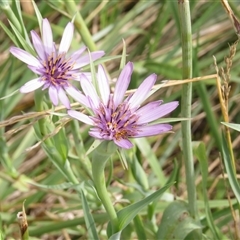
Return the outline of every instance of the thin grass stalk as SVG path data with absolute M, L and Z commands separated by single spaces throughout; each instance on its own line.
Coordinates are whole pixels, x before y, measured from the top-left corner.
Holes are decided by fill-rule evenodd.
M 197 212 L 196 193 L 195 186 L 194 165 L 192 149 L 191 128 L 191 119 L 186 121 L 182 121 L 182 147 L 186 176 L 186 181 L 187 187 L 189 208 L 191 216 L 195 219 L 197 218 Z M 181 34 L 182 44 L 182 66 L 183 70 L 182 75 L 183 75 L 183 79 L 192 78 L 192 39 L 190 11 L 189 0 L 179 0 L 178 3 L 179 7 L 180 23 Z M 192 90 L 192 83 L 188 83 L 183 85 L 182 89 L 182 93 L 181 110 L 182 117 L 191 118 L 191 112 Z
M 220 75 L 216 60 L 215 56 L 214 59 L 214 63 L 216 71 L 218 76 L 216 80 L 217 87 L 219 99 L 221 107 L 221 109 L 224 121 L 228 123 L 229 123 L 228 106 L 228 98 L 226 99 L 224 99 L 223 92 L 222 88 Z M 224 133 L 228 147 L 229 153 L 230 153 L 231 163 L 233 170 L 234 170 L 235 178 L 237 178 L 236 173 L 236 167 L 235 160 L 234 156 L 232 143 L 230 131 L 229 127 L 225 126 L 224 127 Z M 239 239 L 239 234 L 238 219 L 235 212 L 233 208 L 233 205 L 231 201 L 231 198 L 228 192 L 227 196 L 229 204 L 231 211 L 232 216 L 234 221 L 236 239 Z M 222 168 L 222 173 L 225 173 L 224 172 L 223 167 L 223 165 Z M 238 207 L 240 210 L 240 205 L 238 202 Z M 224 177 L 224 174 L 223 174 L 223 178 L 226 180 Z M 226 185 L 226 181 L 224 181 L 225 184 Z M 224 187 L 226 187 L 227 190 L 227 186 Z
M 224 122 L 230 123 L 229 122 L 228 110 L 226 102 L 227 100 L 225 101 L 222 93 L 221 80 L 220 76 L 219 75 L 219 71 L 217 65 L 215 56 L 214 58 L 213 56 L 214 60 L 215 68 L 217 73 L 217 77 L 216 82 L 218 93 L 221 109 L 222 114 L 223 116 Z M 225 134 L 227 141 L 230 154 L 231 158 L 231 163 L 236 174 L 235 158 L 234 157 L 232 144 L 230 131 L 228 127 L 226 126 L 224 126 Z

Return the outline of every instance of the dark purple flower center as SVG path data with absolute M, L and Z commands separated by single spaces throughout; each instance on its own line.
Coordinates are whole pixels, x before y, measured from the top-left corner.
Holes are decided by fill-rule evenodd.
M 137 131 L 136 126 L 137 128 L 137 121 L 139 117 L 130 109 L 127 102 L 122 103 L 116 108 L 114 108 L 112 99 L 109 100 L 108 106 L 104 106 L 102 103 L 97 111 L 96 110 L 97 115 L 92 119 L 96 122 L 97 127 L 100 131 L 101 136 L 105 139 L 108 140 L 116 139 L 117 140 L 126 139 L 135 135 Z
M 45 80 L 54 85 L 64 85 L 68 84 L 68 78 L 69 80 L 72 76 L 72 71 L 71 71 L 74 65 L 74 64 L 70 58 L 69 59 L 65 59 L 65 54 L 60 54 L 56 57 L 54 57 L 54 53 L 50 55 L 49 54 L 47 61 L 44 61 L 43 63 L 44 69 L 42 79 Z

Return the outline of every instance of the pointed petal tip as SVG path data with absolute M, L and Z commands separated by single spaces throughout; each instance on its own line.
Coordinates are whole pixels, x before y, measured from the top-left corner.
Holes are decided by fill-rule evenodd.
M 68 115 L 73 118 L 78 120 L 79 121 L 83 122 L 89 125 L 92 125 L 93 127 L 94 123 L 93 120 L 88 116 L 82 113 L 75 110 L 69 109 L 68 108 L 67 113 Z
M 16 47 L 12 46 L 11 46 L 9 49 L 9 50 L 12 54 L 12 50 L 13 52 Z
M 169 102 L 172 104 L 173 110 L 177 107 L 179 106 L 179 101 L 171 101 L 173 102 Z
M 70 21 L 66 26 L 64 30 L 62 38 L 60 44 L 59 49 L 59 53 L 66 53 L 68 51 L 73 38 L 74 30 L 74 26 Z
M 133 68 L 133 62 L 129 61 L 125 66 L 128 66 Z
M 131 108 L 133 108 L 137 107 L 137 108 L 145 101 L 149 94 L 156 81 L 157 77 L 158 76 L 154 73 L 150 75 L 141 83 L 141 84 L 132 96 L 129 101 L 129 104 Z
M 28 93 L 33 91 L 39 88 L 44 85 L 44 82 L 39 79 L 41 78 L 35 78 L 37 79 L 33 79 L 24 84 L 22 87 L 20 87 L 19 91 L 22 93 Z
M 49 24 L 49 22 L 47 18 L 43 18 L 42 20 L 42 24 L 43 22 Z
M 101 56 L 105 55 L 105 51 L 101 50 L 97 51 L 100 56 L 103 57 Z
M 120 104 L 120 103 L 123 99 L 126 91 L 130 83 L 132 74 L 133 72 L 133 64 L 132 62 L 128 62 L 124 67 L 120 73 L 120 74 L 117 80 L 115 88 L 113 101 L 116 106 Z
M 156 79 L 157 78 L 157 74 L 155 73 L 151 73 L 153 74 L 149 75 Z
M 148 125 L 140 127 L 138 133 L 134 136 L 135 138 L 146 137 L 153 136 L 169 132 L 173 128 L 172 125 L 168 124 L 156 124 L 152 125 Z

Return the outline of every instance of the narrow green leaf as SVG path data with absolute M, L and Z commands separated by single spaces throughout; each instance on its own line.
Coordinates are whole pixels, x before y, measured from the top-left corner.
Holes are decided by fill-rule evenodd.
M 233 167 L 231 163 L 231 159 L 229 151 L 227 145 L 226 140 L 223 134 L 222 139 L 222 156 L 224 161 L 224 165 L 227 173 L 228 175 L 229 182 L 234 193 L 239 203 L 240 203 L 240 187 L 238 181 L 236 177 L 236 173 L 234 171 Z
M 141 152 L 148 160 L 148 162 L 151 167 L 153 171 L 157 177 L 160 183 L 163 185 L 166 183 L 166 179 L 161 168 L 159 163 L 154 153 L 153 152 L 151 147 L 148 141 L 144 138 L 137 138 L 133 140 L 137 145 L 140 150 L 141 148 Z
M 182 79 L 181 69 L 177 69 L 176 67 L 171 64 L 166 63 L 162 63 L 153 61 L 148 61 L 144 66 L 149 72 L 153 72 L 155 73 L 166 77 L 166 79 Z
M 200 143 L 198 147 L 195 152 L 198 159 L 200 163 L 200 165 L 202 176 L 202 185 L 205 208 L 205 211 L 208 224 L 213 234 L 215 240 L 216 239 L 221 239 L 219 232 L 215 226 L 209 205 L 208 197 L 207 192 L 207 188 L 208 170 L 208 163 L 207 159 L 205 146 L 204 143 Z
M 153 201 L 160 197 L 172 184 L 173 183 L 164 186 L 164 187 L 150 195 L 144 199 L 137 202 L 124 208 L 117 213 L 119 224 L 119 229 L 123 230 L 136 216 L 141 210 Z
M 135 179 L 138 183 L 144 190 L 147 190 L 149 188 L 148 179 L 145 172 L 139 162 L 137 158 L 135 152 L 133 156 L 132 155 L 131 166 L 131 170 L 133 175 Z
M 78 186 L 78 184 L 73 184 L 69 182 L 61 183 L 63 184 L 52 185 L 48 185 L 40 184 L 35 182 L 29 181 L 31 182 L 27 182 L 30 184 L 36 186 L 40 188 L 47 189 L 59 190 L 64 189 L 68 189 L 73 188 Z
M 117 152 L 118 155 L 124 169 L 128 169 L 127 156 L 127 155 L 126 151 L 122 149 L 118 149 Z
M 17 11 L 19 16 L 20 24 L 23 31 L 24 37 L 26 41 L 30 46 L 31 44 L 27 31 L 26 30 L 26 29 L 25 25 L 23 21 L 21 9 L 20 1 L 14 1 L 16 6 Z
M 138 239 L 145 240 L 147 240 L 146 233 L 145 234 L 144 226 L 138 214 L 134 219 L 134 224 L 136 231 L 136 233 L 138 237 Z
M 4 99 L 6 99 L 14 95 L 19 92 L 19 89 L 18 89 L 13 92 L 1 98 L 0 97 L 0 101 Z
M 116 233 L 109 238 L 109 240 L 120 240 L 122 231 L 120 231 Z
M 34 55 L 35 55 L 35 53 L 32 47 L 22 36 L 12 23 L 9 20 L 9 23 L 13 30 L 20 43 L 21 43 L 24 49 Z
M 88 155 L 94 151 L 102 142 L 103 141 L 101 141 L 97 139 L 96 139 L 89 148 L 87 152 L 86 151 L 86 155 Z
M 176 122 L 183 121 L 192 120 L 189 118 L 162 118 L 160 119 L 155 121 L 150 124 L 163 123 L 167 123 Z
M 123 45 L 123 49 L 121 61 L 120 65 L 120 69 L 123 69 L 124 65 L 125 67 L 126 61 L 126 44 L 124 40 L 125 39 L 122 39 Z
M 85 196 L 83 191 L 81 190 L 79 190 L 81 197 L 84 214 L 84 217 L 85 221 L 89 236 L 89 239 L 99 240 L 97 232 L 95 225 L 95 223 L 89 208 L 88 203 Z
M 201 227 L 199 223 L 191 217 L 186 203 L 182 201 L 177 201 L 170 203 L 168 207 L 165 210 L 163 214 L 162 220 L 157 233 L 157 239 L 160 240 L 170 240 L 174 239 L 183 240 L 188 234 L 197 229 L 201 229 Z
M 238 131 L 240 132 L 240 124 L 231 123 L 221 122 L 222 124 L 228 127 Z
M 42 32 L 42 21 L 43 19 L 41 14 L 34 0 L 32 0 L 33 8 L 34 6 L 35 13 L 37 17 L 39 26 L 40 28 L 40 32 Z
M 14 45 L 18 46 L 18 43 L 16 38 L 15 35 L 13 35 L 6 25 L 1 21 L 0 20 L 0 25 L 5 32 L 14 44 Z
M 166 184 L 171 184 L 169 183 L 174 182 L 175 184 L 175 180 L 176 180 L 179 169 L 179 167 L 178 163 L 176 159 L 174 159 L 174 167 L 169 178 L 168 179 Z
M 65 132 L 63 128 L 61 128 L 57 134 L 53 136 L 55 144 L 55 145 L 57 148 L 59 153 L 62 157 L 62 159 L 66 159 L 68 155 L 68 143 L 67 138 Z

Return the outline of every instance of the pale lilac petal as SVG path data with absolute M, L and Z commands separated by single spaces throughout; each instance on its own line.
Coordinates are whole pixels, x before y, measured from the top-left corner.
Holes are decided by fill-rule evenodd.
M 50 55 L 51 55 L 53 51 L 54 53 L 53 44 L 53 37 L 51 27 L 47 19 L 43 19 L 42 26 L 42 36 L 43 42 L 45 49 L 46 52 Z
M 102 135 L 101 134 L 98 130 L 94 129 L 90 129 L 89 134 L 91 136 L 98 139 L 103 139 Z
M 87 65 L 90 63 L 90 59 L 88 54 L 84 56 L 79 58 L 79 59 L 76 60 L 76 64 L 74 65 L 73 69 L 77 69 Z M 97 51 L 89 53 L 91 54 L 91 58 L 93 62 L 94 61 L 102 57 L 105 53 L 104 51 Z
M 58 94 L 57 90 L 54 86 L 50 86 L 49 89 L 49 96 L 52 103 L 56 106 L 58 105 Z
M 86 78 L 82 81 L 81 80 L 81 85 L 82 89 L 86 96 L 91 98 L 94 108 L 98 108 L 100 103 L 100 100 L 94 87 L 90 81 Z
M 117 106 L 123 101 L 124 95 L 129 85 L 131 78 L 131 77 L 133 70 L 133 64 L 132 62 L 128 62 L 125 66 L 121 72 L 119 77 L 118 78 L 115 89 L 114 94 L 113 100 L 116 107 Z
M 78 60 L 82 53 L 86 50 L 86 46 L 83 47 L 76 51 L 71 55 L 71 59 L 74 61 Z
M 92 80 L 92 76 L 91 72 L 82 72 L 82 75 L 83 73 L 85 77 L 91 82 Z
M 161 100 L 157 100 L 159 101 L 154 101 L 147 104 L 137 110 L 136 113 L 139 116 L 144 115 L 149 113 L 149 111 L 151 111 L 156 108 L 160 106 L 161 103 L 162 105 L 163 101 Z
M 26 83 L 20 88 L 20 92 L 22 93 L 26 93 L 31 92 L 39 88 L 44 85 L 44 81 L 41 80 L 41 78 L 37 78 L 32 80 L 31 80 Z
M 160 118 L 166 115 L 171 112 L 175 109 L 176 109 L 179 104 L 177 101 L 173 101 L 159 106 L 160 107 L 155 108 L 154 111 L 149 111 L 148 114 L 141 115 L 138 120 L 137 122 L 138 124 L 142 124 L 150 122 Z
M 91 72 L 79 72 L 81 73 L 76 73 L 78 74 L 73 73 L 73 77 L 72 80 L 79 81 L 85 80 L 86 78 L 91 82 L 92 81 Z
M 70 103 L 70 102 L 63 89 L 61 88 L 59 88 L 58 91 L 58 96 L 62 104 L 68 109 L 69 109 L 71 108 Z
M 37 74 L 42 75 L 44 71 L 44 69 L 42 68 L 37 67 L 28 65 L 28 68 L 32 71 Z
M 133 147 L 133 145 L 130 140 L 126 139 L 124 139 L 118 140 L 114 139 L 114 143 L 120 147 L 122 148 L 129 149 Z
M 86 96 L 84 95 L 78 90 L 75 87 L 71 86 L 67 86 L 69 87 L 65 87 L 66 92 L 74 99 L 80 103 L 86 106 L 86 107 L 90 107 L 89 102 Z
M 51 83 L 47 81 L 46 80 L 42 89 L 43 90 L 45 90 L 50 87 Z
M 60 44 L 59 49 L 59 54 L 64 53 L 66 53 L 68 51 L 72 41 L 74 31 L 74 27 L 72 23 L 70 21 L 65 28 L 63 34 Z
M 98 68 L 98 72 L 97 74 L 99 90 L 101 95 L 101 98 L 104 104 L 107 105 L 107 102 L 108 104 L 110 94 L 109 81 L 107 76 L 102 65 L 99 65 Z
M 74 110 L 68 110 L 67 112 L 70 117 L 71 115 L 71 117 L 76 119 L 89 125 L 94 125 L 94 123 L 92 119 L 91 119 L 86 115 L 80 112 L 78 112 Z
M 55 42 L 53 42 L 52 55 L 55 59 L 58 58 L 58 54 L 57 49 Z
M 28 64 L 29 65 L 37 67 L 42 67 L 42 66 L 38 59 L 33 56 L 29 53 L 23 50 L 16 47 L 11 47 L 10 50 L 11 53 L 16 57 L 22 61 Z
M 41 60 L 46 60 L 46 56 L 44 47 L 40 38 L 36 32 L 35 31 L 31 31 L 31 33 L 33 45 L 37 53 Z
M 129 102 L 130 108 L 138 108 L 141 104 L 147 97 L 149 93 L 156 81 L 157 77 L 157 75 L 155 74 L 151 74 L 150 76 L 145 79 L 133 95 L 130 99 Z
M 168 124 L 155 124 L 157 125 L 146 126 L 140 127 L 138 133 L 133 136 L 137 138 L 141 137 L 144 137 L 157 135 L 171 130 L 172 128 L 172 126 Z

